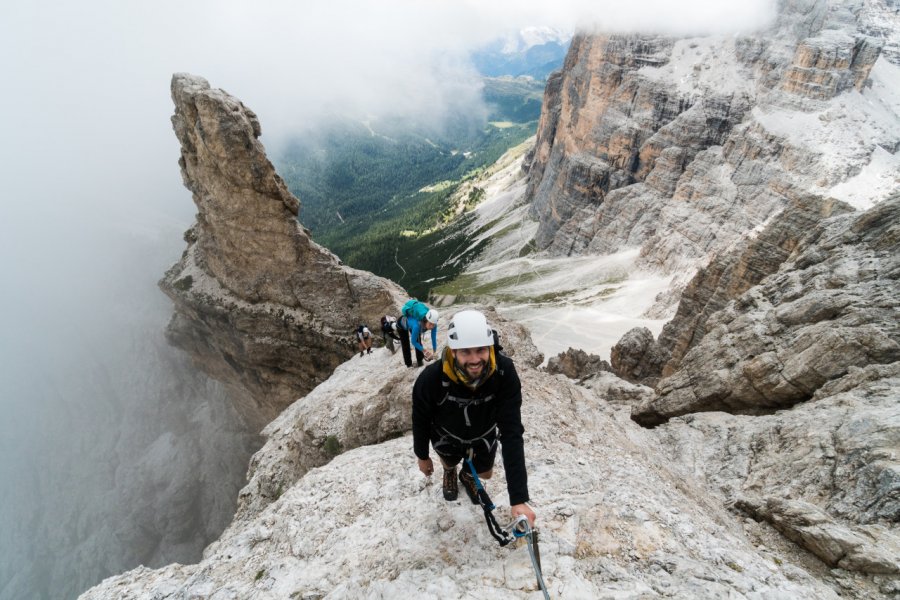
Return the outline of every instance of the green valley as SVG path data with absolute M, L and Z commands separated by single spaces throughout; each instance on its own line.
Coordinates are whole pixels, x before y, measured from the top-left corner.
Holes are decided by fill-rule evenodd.
M 466 210 L 480 200 L 477 179 L 508 150 L 535 134 L 545 83 L 526 78 L 485 78 L 483 96 L 489 111 L 481 116 L 459 115 L 439 128 L 432 125 L 385 119 L 363 122 L 340 118 L 291 143 L 276 164 L 291 191 L 301 199 L 301 222 L 312 231 L 314 239 L 337 254 L 346 264 L 394 279 L 418 297 L 426 297 L 431 286 L 456 274 L 463 266 L 462 260 L 448 266 L 445 261 L 466 247 L 467 239 L 459 233 Z

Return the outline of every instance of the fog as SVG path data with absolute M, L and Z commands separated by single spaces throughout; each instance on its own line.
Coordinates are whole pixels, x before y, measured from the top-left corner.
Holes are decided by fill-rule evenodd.
M 201 548 L 227 524 L 249 455 L 258 441 L 231 409 L 224 388 L 192 370 L 186 356 L 166 345 L 162 334 L 172 307 L 155 284 L 185 247 L 180 235 L 193 221 L 194 206 L 177 169 L 179 150 L 169 120 L 173 111 L 168 88 L 172 72 L 189 71 L 232 93 L 260 115 L 264 143 L 275 152 L 289 136 L 312 127 L 327 114 L 410 115 L 438 123 L 451 111 L 481 111 L 478 78 L 467 61 L 467 52 L 520 27 L 540 25 L 563 29 L 645 30 L 681 34 L 742 31 L 760 26 L 772 17 L 773 0 L 742 3 L 649 1 L 630 3 L 560 0 L 554 3 L 513 1 L 249 2 L 178 1 L 132 2 L 89 0 L 77 3 L 40 0 L 0 7 L 0 64 L 4 76 L 0 102 L 3 138 L 0 148 L 0 261 L 2 340 L 0 347 L 0 598 L 70 598 L 101 578 L 136 565 L 198 560 Z

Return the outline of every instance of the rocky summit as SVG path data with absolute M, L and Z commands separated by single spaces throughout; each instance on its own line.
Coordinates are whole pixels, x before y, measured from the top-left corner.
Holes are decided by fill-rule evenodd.
M 671 318 L 656 338 L 650 328 L 635 328 L 609 347 L 609 360 L 573 347 L 543 366 L 541 340 L 501 308 L 483 307 L 521 375 L 529 487 L 540 533 L 543 574 L 551 598 L 896 598 L 900 590 L 900 206 L 897 153 L 900 148 L 900 20 L 893 4 L 880 1 L 783 0 L 771 28 L 752 36 L 683 38 L 582 33 L 573 42 L 563 69 L 550 79 L 535 145 L 520 169 L 511 162 L 496 172 L 475 215 L 490 250 L 475 263 L 531 261 L 530 302 L 586 302 L 569 280 L 594 273 L 588 263 L 638 266 L 671 276 L 675 286 L 651 310 Z M 264 447 L 253 457 L 234 521 L 197 564 L 132 569 L 84 593 L 83 599 L 204 598 L 541 598 L 528 552 L 522 545 L 500 548 L 489 535 L 481 511 L 466 501 L 443 501 L 439 477 L 423 478 L 412 453 L 410 395 L 416 375 L 386 349 L 350 358 L 345 337 L 355 323 L 396 308 L 402 289 L 349 268 L 312 242 L 296 220 L 298 205 L 264 158 L 256 117 L 237 100 L 193 77 L 177 74 L 172 82 L 183 174 L 200 210 L 184 256 L 161 283 L 177 306 L 168 335 L 207 371 L 256 397 L 258 417 L 271 414 Z M 487 485 L 501 522 L 509 516 L 501 462 Z M 560 256 L 571 263 L 558 280 L 537 269 Z M 489 296 L 484 292 L 448 294 L 447 303 Z

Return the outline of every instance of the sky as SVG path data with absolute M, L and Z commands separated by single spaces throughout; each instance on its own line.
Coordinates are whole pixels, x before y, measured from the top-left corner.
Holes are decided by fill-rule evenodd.
M 479 83 L 466 57 L 471 50 L 526 26 L 549 26 L 562 30 L 645 31 L 686 35 L 714 32 L 732 34 L 764 26 L 774 13 L 774 0 L 742 2 L 645 0 L 631 3 L 580 0 L 530 1 L 435 0 L 325 1 L 99 0 L 4 2 L 0 8 L 0 114 L 3 118 L 0 142 L 0 399 L 0 479 L 12 461 L 33 460 L 14 441 L 41 439 L 43 424 L 57 412 L 53 401 L 91 402 L 99 366 L 115 370 L 121 349 L 141 346 L 110 341 L 124 333 L 140 337 L 144 328 L 162 332 L 171 309 L 155 283 L 186 247 L 180 236 L 192 224 L 195 208 L 178 172 L 179 148 L 170 124 L 173 107 L 168 90 L 172 73 L 185 71 L 201 76 L 239 98 L 259 116 L 270 156 L 292 135 L 314 126 L 324 115 L 337 112 L 371 116 L 408 115 L 439 121 L 448 111 L 480 107 Z M 121 364 L 140 363 L 140 355 Z

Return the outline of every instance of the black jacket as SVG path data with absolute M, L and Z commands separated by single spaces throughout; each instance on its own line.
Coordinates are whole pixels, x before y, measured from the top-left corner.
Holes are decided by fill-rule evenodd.
M 521 419 L 521 384 L 511 359 L 497 352 L 496 357 L 497 370 L 487 380 L 474 390 L 452 380 L 443 372 L 442 361 L 437 361 L 424 369 L 417 379 L 413 391 L 413 406 L 412 411 L 414 452 L 419 459 L 427 459 L 429 455 L 429 443 L 433 432 L 442 429 L 459 438 L 468 439 L 476 438 L 498 425 L 503 461 L 507 479 L 510 505 L 520 504 L 528 501 L 527 476 L 524 457 L 523 440 L 524 429 Z M 475 402 L 464 407 L 460 403 L 446 400 L 448 394 L 464 402 L 470 399 Z

